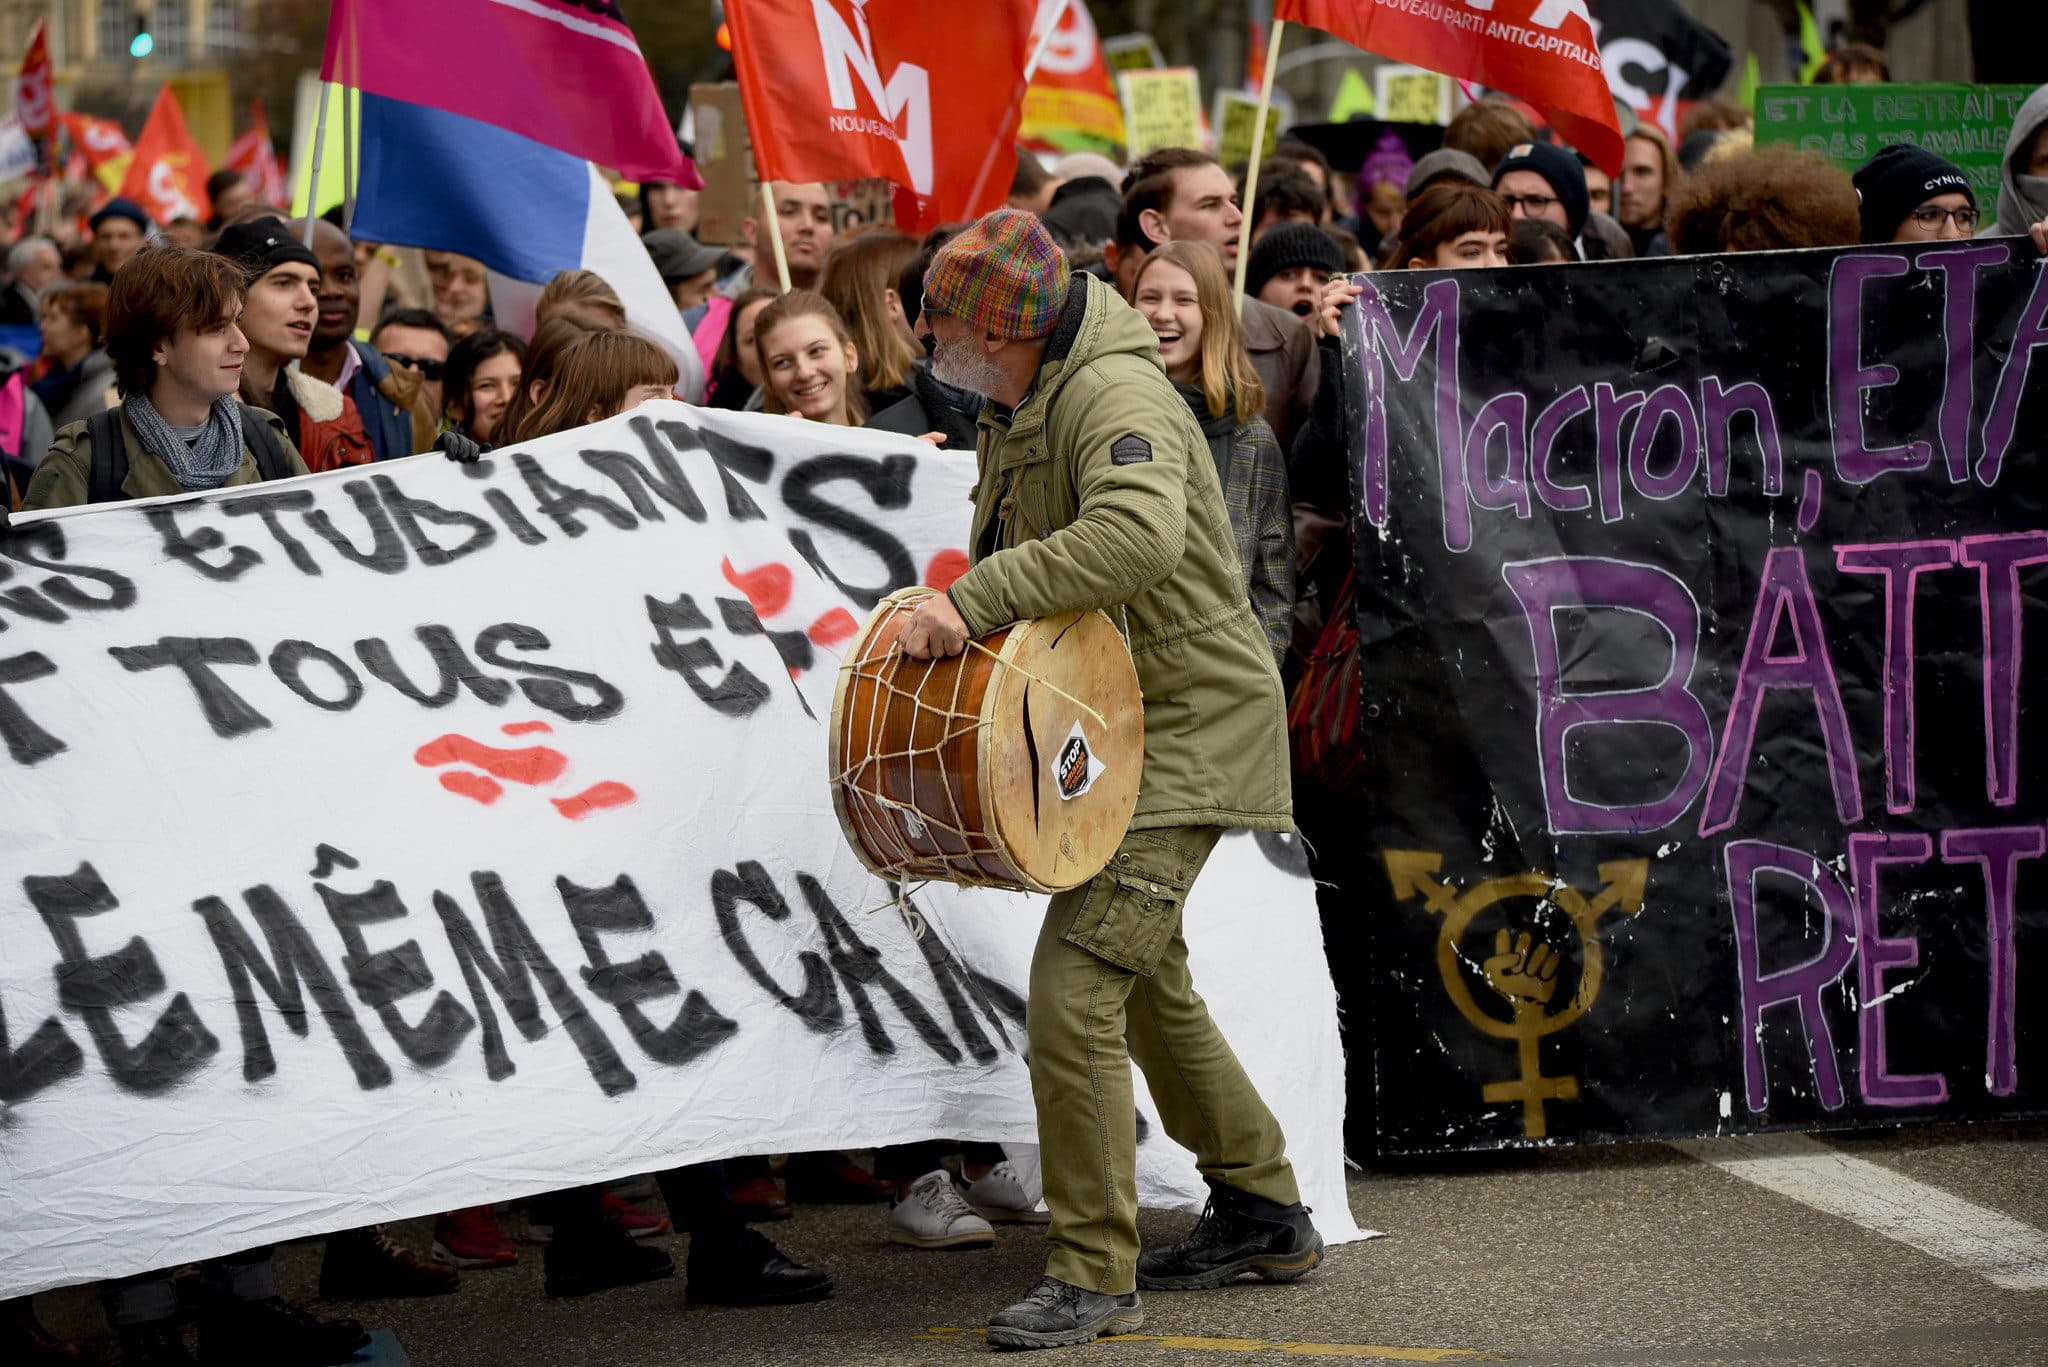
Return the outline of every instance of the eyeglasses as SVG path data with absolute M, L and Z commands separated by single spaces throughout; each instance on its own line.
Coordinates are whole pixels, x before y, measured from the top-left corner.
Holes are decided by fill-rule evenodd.
M 1923 205 L 1912 210 L 1910 216 L 1919 226 L 1931 232 L 1939 232 L 1945 219 L 1953 219 L 1959 231 L 1967 235 L 1973 231 L 1980 218 L 1979 210 L 1971 207 L 1949 209 L 1934 205 Z
M 1540 217 L 1560 201 L 1556 197 L 1541 195 L 1502 195 L 1501 198 L 1512 214 L 1518 207 L 1529 217 Z
M 442 377 L 445 363 L 440 360 L 413 357 L 405 354 L 384 352 L 385 359 L 391 364 L 419 372 L 427 382 L 438 382 Z

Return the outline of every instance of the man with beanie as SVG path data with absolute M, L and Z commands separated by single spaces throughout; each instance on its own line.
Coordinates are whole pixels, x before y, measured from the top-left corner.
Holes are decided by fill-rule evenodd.
M 111 283 L 114 274 L 142 248 L 151 226 L 146 212 L 132 200 L 116 196 L 96 212 L 88 220 L 96 263 L 92 279 L 101 283 Z
M 1284 705 L 1278 670 L 1248 603 L 1230 524 L 1204 435 L 1161 368 L 1153 329 L 1102 280 L 1067 272 L 1061 252 L 1032 215 L 1003 208 L 974 223 L 939 251 L 925 277 L 920 328 L 940 380 L 984 395 L 978 430 L 979 487 L 969 540 L 972 565 L 950 588 L 919 603 L 901 639 L 913 659 L 959 655 L 970 639 L 1016 622 L 1079 609 L 1107 608 L 1128 636 L 1145 704 L 1143 779 L 1130 829 L 1107 867 L 1087 884 L 1052 897 L 1031 963 L 1027 1033 L 1049 1220 L 1047 1273 L 1023 1300 L 991 1316 L 988 1342 L 1002 1348 L 1058 1347 L 1137 1329 L 1144 1318 L 1136 1288 L 1206 1289 L 1245 1275 L 1291 1282 L 1319 1264 L 1323 1244 L 1301 1204 L 1281 1129 L 1194 992 L 1180 917 L 1189 888 L 1227 828 L 1292 828 Z M 1132 1060 L 1142 1066 L 1168 1135 L 1193 1150 L 1213 1195 L 1204 1217 L 1180 1243 L 1139 1254 Z
M 1314 327 L 1325 287 L 1344 267 L 1343 256 L 1335 241 L 1319 227 L 1304 223 L 1285 223 L 1269 229 L 1254 246 L 1247 270 L 1246 291 L 1250 297 L 1293 313 Z
M 1900 143 L 1883 147 L 1852 176 L 1859 200 L 1860 241 L 1865 244 L 1966 239 L 1973 236 L 1979 216 L 1973 190 L 1965 173 L 1958 166 L 1916 145 Z
M 1576 155 L 1553 143 L 1531 142 L 1516 145 L 1498 162 L 1491 187 L 1502 196 L 1515 220 L 1546 220 L 1565 230 L 1581 260 L 1596 260 L 1632 256 L 1625 229 L 1605 216 L 1592 214 L 1585 172 Z
M 216 256 L 180 248 L 158 247 L 139 254 L 117 275 L 108 295 L 106 344 L 122 405 L 61 429 L 22 499 L 24 511 L 169 495 L 245 484 L 306 473 L 281 420 L 234 401 L 249 345 L 237 324 L 243 309 L 244 276 L 232 264 Z

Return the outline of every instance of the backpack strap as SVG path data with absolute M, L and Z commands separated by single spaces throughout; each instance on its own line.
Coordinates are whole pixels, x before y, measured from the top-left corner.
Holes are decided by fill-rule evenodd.
M 269 413 L 241 403 L 241 418 L 245 443 L 256 460 L 260 479 L 264 481 L 279 480 L 291 477 L 290 462 L 276 433 L 268 424 Z
M 88 502 L 93 504 L 121 501 L 127 497 L 122 491 L 129 468 L 128 455 L 120 423 L 121 409 L 105 407 L 87 418 L 87 429 L 91 450 L 88 490 Z

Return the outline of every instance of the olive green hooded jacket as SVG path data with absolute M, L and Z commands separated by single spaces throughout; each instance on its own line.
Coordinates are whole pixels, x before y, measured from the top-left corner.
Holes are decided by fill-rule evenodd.
M 1205 436 L 1160 366 L 1156 337 L 1142 317 L 1100 280 L 1076 273 L 1032 389 L 1011 414 L 986 401 L 980 415 L 971 567 L 949 590 L 973 634 L 1064 611 L 1104 608 L 1129 639 L 1144 700 L 1145 768 L 1132 827 L 1212 826 L 1292 829 L 1283 693 L 1273 657 L 1250 609 L 1233 533 Z

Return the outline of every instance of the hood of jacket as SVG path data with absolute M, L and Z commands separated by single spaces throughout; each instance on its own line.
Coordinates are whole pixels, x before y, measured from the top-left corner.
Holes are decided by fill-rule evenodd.
M 285 373 L 293 397 L 306 417 L 316 423 L 330 422 L 340 417 L 343 411 L 343 394 L 332 385 L 304 373 L 295 362 Z
M 2035 133 L 2048 123 L 2048 84 L 2043 84 L 2025 100 L 2014 120 L 2001 165 L 2001 183 L 1995 229 L 1999 235 L 2024 235 L 2031 224 L 2048 217 L 2048 177 L 2021 175 L 2017 165 L 2018 159 L 2028 148 Z
M 1020 435 L 1042 428 L 1046 414 L 1067 378 L 1092 361 L 1121 352 L 1145 357 L 1158 366 L 1158 341 L 1150 326 L 1134 308 L 1111 306 L 1121 302 L 1112 285 L 1084 272 L 1075 272 L 1070 278 L 1067 298 L 1056 322 L 1031 390 L 1013 413 L 1009 426 L 1012 434 Z M 984 405 L 983 422 L 998 421 L 996 404 Z

